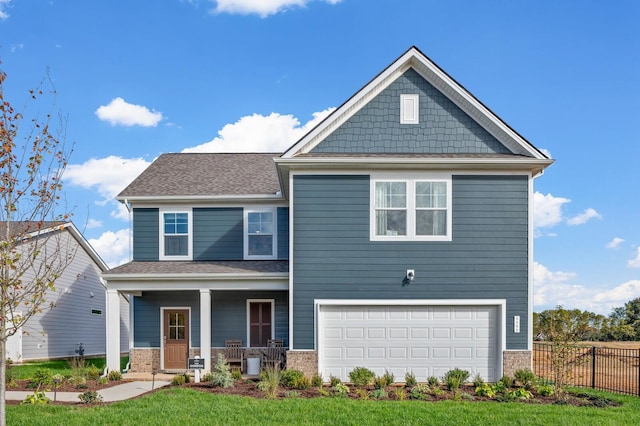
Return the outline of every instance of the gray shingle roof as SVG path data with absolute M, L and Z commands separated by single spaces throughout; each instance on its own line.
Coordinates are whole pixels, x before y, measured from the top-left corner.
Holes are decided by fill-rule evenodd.
M 127 187 L 118 195 L 117 199 L 123 199 L 136 197 L 208 196 L 263 195 L 272 195 L 281 190 L 273 158 L 280 154 L 265 153 L 171 153 L 161 155 Z
M 153 275 L 164 274 L 253 274 L 276 273 L 288 273 L 288 261 L 182 261 L 150 262 L 133 261 L 117 267 L 110 270 L 108 275 L 147 274 Z

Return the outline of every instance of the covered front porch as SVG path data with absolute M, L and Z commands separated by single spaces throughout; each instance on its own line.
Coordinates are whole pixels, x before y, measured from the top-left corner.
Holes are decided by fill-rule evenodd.
M 119 341 L 118 313 L 120 308 L 120 292 L 130 296 L 132 325 L 129 338 L 130 348 L 131 371 L 144 372 L 173 372 L 186 370 L 188 358 L 198 356 L 205 360 L 205 372 L 211 371 L 212 362 L 218 354 L 228 352 L 226 342 L 230 340 L 239 341 L 242 356 L 238 362 L 245 371 L 249 359 L 259 357 L 261 366 L 266 358 L 276 352 L 285 364 L 289 335 L 289 282 L 286 262 L 251 262 L 251 269 L 247 269 L 247 262 L 225 262 L 225 268 L 242 266 L 244 272 L 206 273 L 163 273 L 157 268 L 167 268 L 171 264 L 196 262 L 153 262 L 151 267 L 157 269 L 152 273 L 134 274 L 122 266 L 104 275 L 107 282 L 107 367 L 110 371 L 119 369 L 119 348 L 111 343 Z M 267 344 L 272 338 L 282 341 L 282 346 L 274 348 Z M 211 268 L 219 271 L 222 263 L 216 262 Z M 188 269 L 190 265 L 176 265 Z M 196 267 L 203 268 L 200 261 Z

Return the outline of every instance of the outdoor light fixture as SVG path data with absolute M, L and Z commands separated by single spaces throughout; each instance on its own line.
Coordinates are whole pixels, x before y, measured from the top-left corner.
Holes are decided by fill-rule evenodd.
M 415 270 L 413 269 L 407 269 L 406 274 L 406 279 L 411 282 L 412 281 L 414 280 L 415 276 Z

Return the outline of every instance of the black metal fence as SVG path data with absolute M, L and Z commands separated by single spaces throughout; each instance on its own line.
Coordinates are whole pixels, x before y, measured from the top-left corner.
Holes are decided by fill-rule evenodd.
M 595 346 L 571 345 L 563 358 L 566 369 L 569 373 L 567 377 L 568 385 L 591 388 L 614 392 L 640 396 L 640 349 L 629 349 Z M 539 377 L 555 381 L 553 365 L 554 353 L 554 347 L 552 343 L 533 342 L 533 365 L 534 373 Z

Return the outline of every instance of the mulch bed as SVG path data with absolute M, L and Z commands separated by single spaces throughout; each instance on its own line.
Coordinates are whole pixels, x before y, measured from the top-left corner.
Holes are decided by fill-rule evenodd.
M 67 392 L 82 393 L 88 391 L 96 391 L 125 383 L 128 382 L 123 380 L 117 381 L 110 381 L 105 384 L 100 384 L 95 380 L 87 380 L 85 385 L 78 387 L 78 385 L 64 381 L 56 386 L 56 392 Z M 25 391 L 34 392 L 37 390 L 37 386 L 33 386 L 31 380 L 17 380 L 14 385 L 7 385 L 7 391 Z M 55 386 L 51 385 L 44 385 L 40 386 L 40 390 L 47 391 L 53 391 Z

